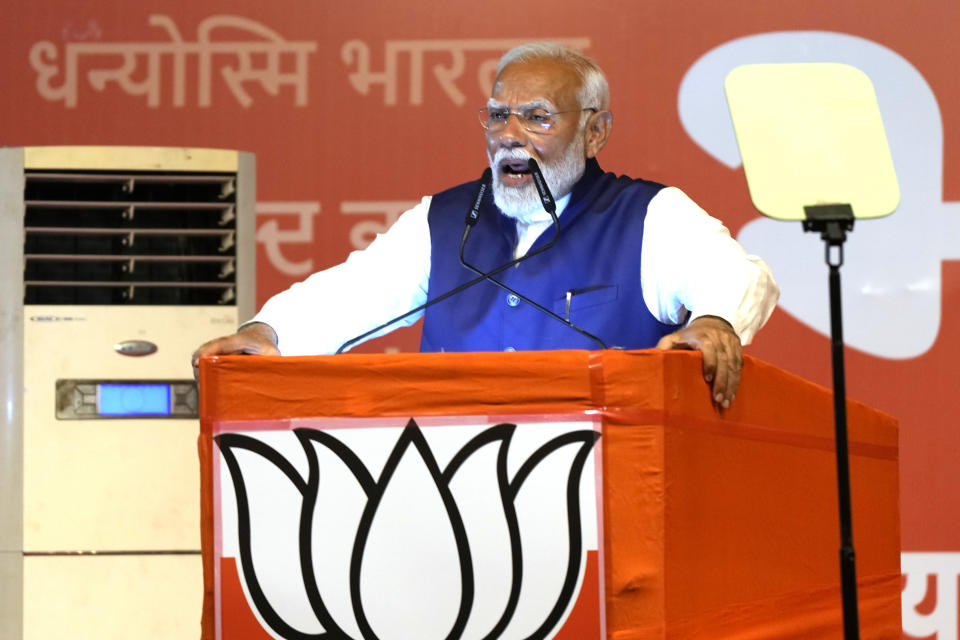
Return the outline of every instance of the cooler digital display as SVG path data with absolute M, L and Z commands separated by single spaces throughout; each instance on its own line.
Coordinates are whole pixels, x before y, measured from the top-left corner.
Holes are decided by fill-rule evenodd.
M 162 416 L 171 414 L 171 385 L 161 384 L 136 383 L 138 384 L 97 384 L 97 410 L 100 415 L 113 417 L 126 416 Z

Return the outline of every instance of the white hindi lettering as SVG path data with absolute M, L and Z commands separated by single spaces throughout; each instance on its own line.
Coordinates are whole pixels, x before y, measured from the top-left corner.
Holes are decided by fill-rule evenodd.
M 511 48 L 530 40 L 526 39 L 403 40 L 387 40 L 384 44 L 384 62 L 383 71 L 371 71 L 370 46 L 364 41 L 355 39 L 347 42 L 341 47 L 341 59 L 344 64 L 353 67 L 347 79 L 359 94 L 368 95 L 373 84 L 383 85 L 384 105 L 396 105 L 398 100 L 398 79 L 401 54 L 405 54 L 409 60 L 409 72 L 408 99 L 410 105 L 423 105 L 424 60 L 427 55 L 447 54 L 449 61 L 447 65 L 436 63 L 431 68 L 433 76 L 447 97 L 456 105 L 461 106 L 466 103 L 466 97 L 455 81 L 463 75 L 467 65 L 466 52 L 486 52 L 490 54 L 478 64 L 476 78 L 482 95 L 488 95 L 492 88 L 494 72 L 500 55 Z M 555 38 L 551 40 L 582 50 L 589 48 L 590 38 Z
M 314 239 L 313 217 L 319 214 L 321 207 L 318 201 L 294 201 L 292 202 L 257 202 L 256 207 L 256 216 L 271 215 L 298 216 L 297 227 L 292 229 L 281 229 L 277 219 L 268 220 L 260 225 L 256 233 L 256 240 L 263 245 L 269 260 L 276 269 L 291 276 L 301 276 L 312 272 L 314 267 L 313 260 L 292 261 L 286 258 L 279 245 L 286 243 L 292 244 L 311 245 Z
M 62 62 L 57 46 L 49 41 L 37 41 L 29 51 L 29 63 L 37 74 L 36 87 L 40 96 L 49 101 L 62 101 L 67 108 L 76 108 L 79 99 L 81 67 L 87 68 L 86 80 L 95 91 L 105 91 L 110 83 L 115 83 L 124 93 L 134 96 L 146 96 L 148 108 L 158 108 L 161 102 L 162 55 L 172 59 L 172 103 L 175 108 L 186 105 L 186 56 L 195 56 L 197 61 L 197 105 L 204 108 L 212 105 L 212 75 L 215 57 L 220 65 L 218 70 L 228 89 L 239 104 L 246 108 L 252 105 L 253 99 L 244 86 L 248 83 L 257 83 L 270 95 L 278 96 L 281 85 L 291 85 L 294 90 L 294 104 L 300 108 L 308 103 L 308 56 L 318 48 L 315 42 L 287 41 L 274 31 L 255 21 L 238 16 L 225 15 L 211 16 L 198 23 L 196 43 L 184 41 L 176 25 L 168 15 L 150 15 L 149 24 L 166 31 L 170 42 L 69 42 L 64 45 Z M 227 30 L 232 33 L 244 31 L 254 37 L 248 40 L 218 40 L 212 37 L 216 30 Z M 140 60 L 146 60 L 146 73 L 137 70 Z M 90 68 L 110 62 L 109 68 Z M 233 59 L 233 66 L 223 59 L 226 55 Z M 256 66 L 253 60 L 262 61 L 262 66 Z
M 351 229 L 349 236 L 352 247 L 356 249 L 365 249 L 378 234 L 386 232 L 403 212 L 414 207 L 418 201 L 346 201 L 341 203 L 340 212 L 345 215 L 372 215 L 383 216 L 383 222 L 369 220 L 356 223 Z
M 903 631 L 907 637 L 925 638 L 936 634 L 937 640 L 958 640 L 958 578 L 960 578 L 960 553 L 933 553 L 903 552 L 901 556 L 901 569 L 906 578 L 901 597 Z M 934 586 L 936 593 L 936 603 L 928 613 L 919 613 L 916 608 L 928 598 L 928 585 Z

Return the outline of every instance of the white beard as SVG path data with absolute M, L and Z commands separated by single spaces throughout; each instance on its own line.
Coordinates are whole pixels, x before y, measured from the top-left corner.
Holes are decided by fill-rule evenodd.
M 531 155 L 523 149 L 510 150 L 501 147 L 492 158 L 488 156 L 493 174 L 492 184 L 495 204 L 507 216 L 527 224 L 547 217 L 538 192 L 532 181 L 524 187 L 514 187 L 503 184 L 501 172 L 498 168 L 503 160 L 528 159 Z M 585 143 L 583 136 L 578 134 L 568 147 L 561 158 L 552 163 L 542 165 L 541 170 L 545 180 L 555 198 L 559 199 L 569 193 L 584 172 L 586 160 L 584 153 Z

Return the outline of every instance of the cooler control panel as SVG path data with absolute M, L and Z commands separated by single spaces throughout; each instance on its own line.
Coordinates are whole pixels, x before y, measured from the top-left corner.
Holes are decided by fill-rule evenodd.
M 198 397 L 196 381 L 190 380 L 81 380 L 62 379 L 56 381 L 56 418 L 62 420 L 85 419 L 105 419 L 196 418 L 198 414 Z

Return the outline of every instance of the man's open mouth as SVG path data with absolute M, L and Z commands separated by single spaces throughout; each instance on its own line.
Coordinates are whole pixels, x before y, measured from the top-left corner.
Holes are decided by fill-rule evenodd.
M 530 174 L 528 159 L 510 159 L 503 161 L 500 165 L 500 171 L 506 176 L 515 179 L 521 179 L 525 176 Z

